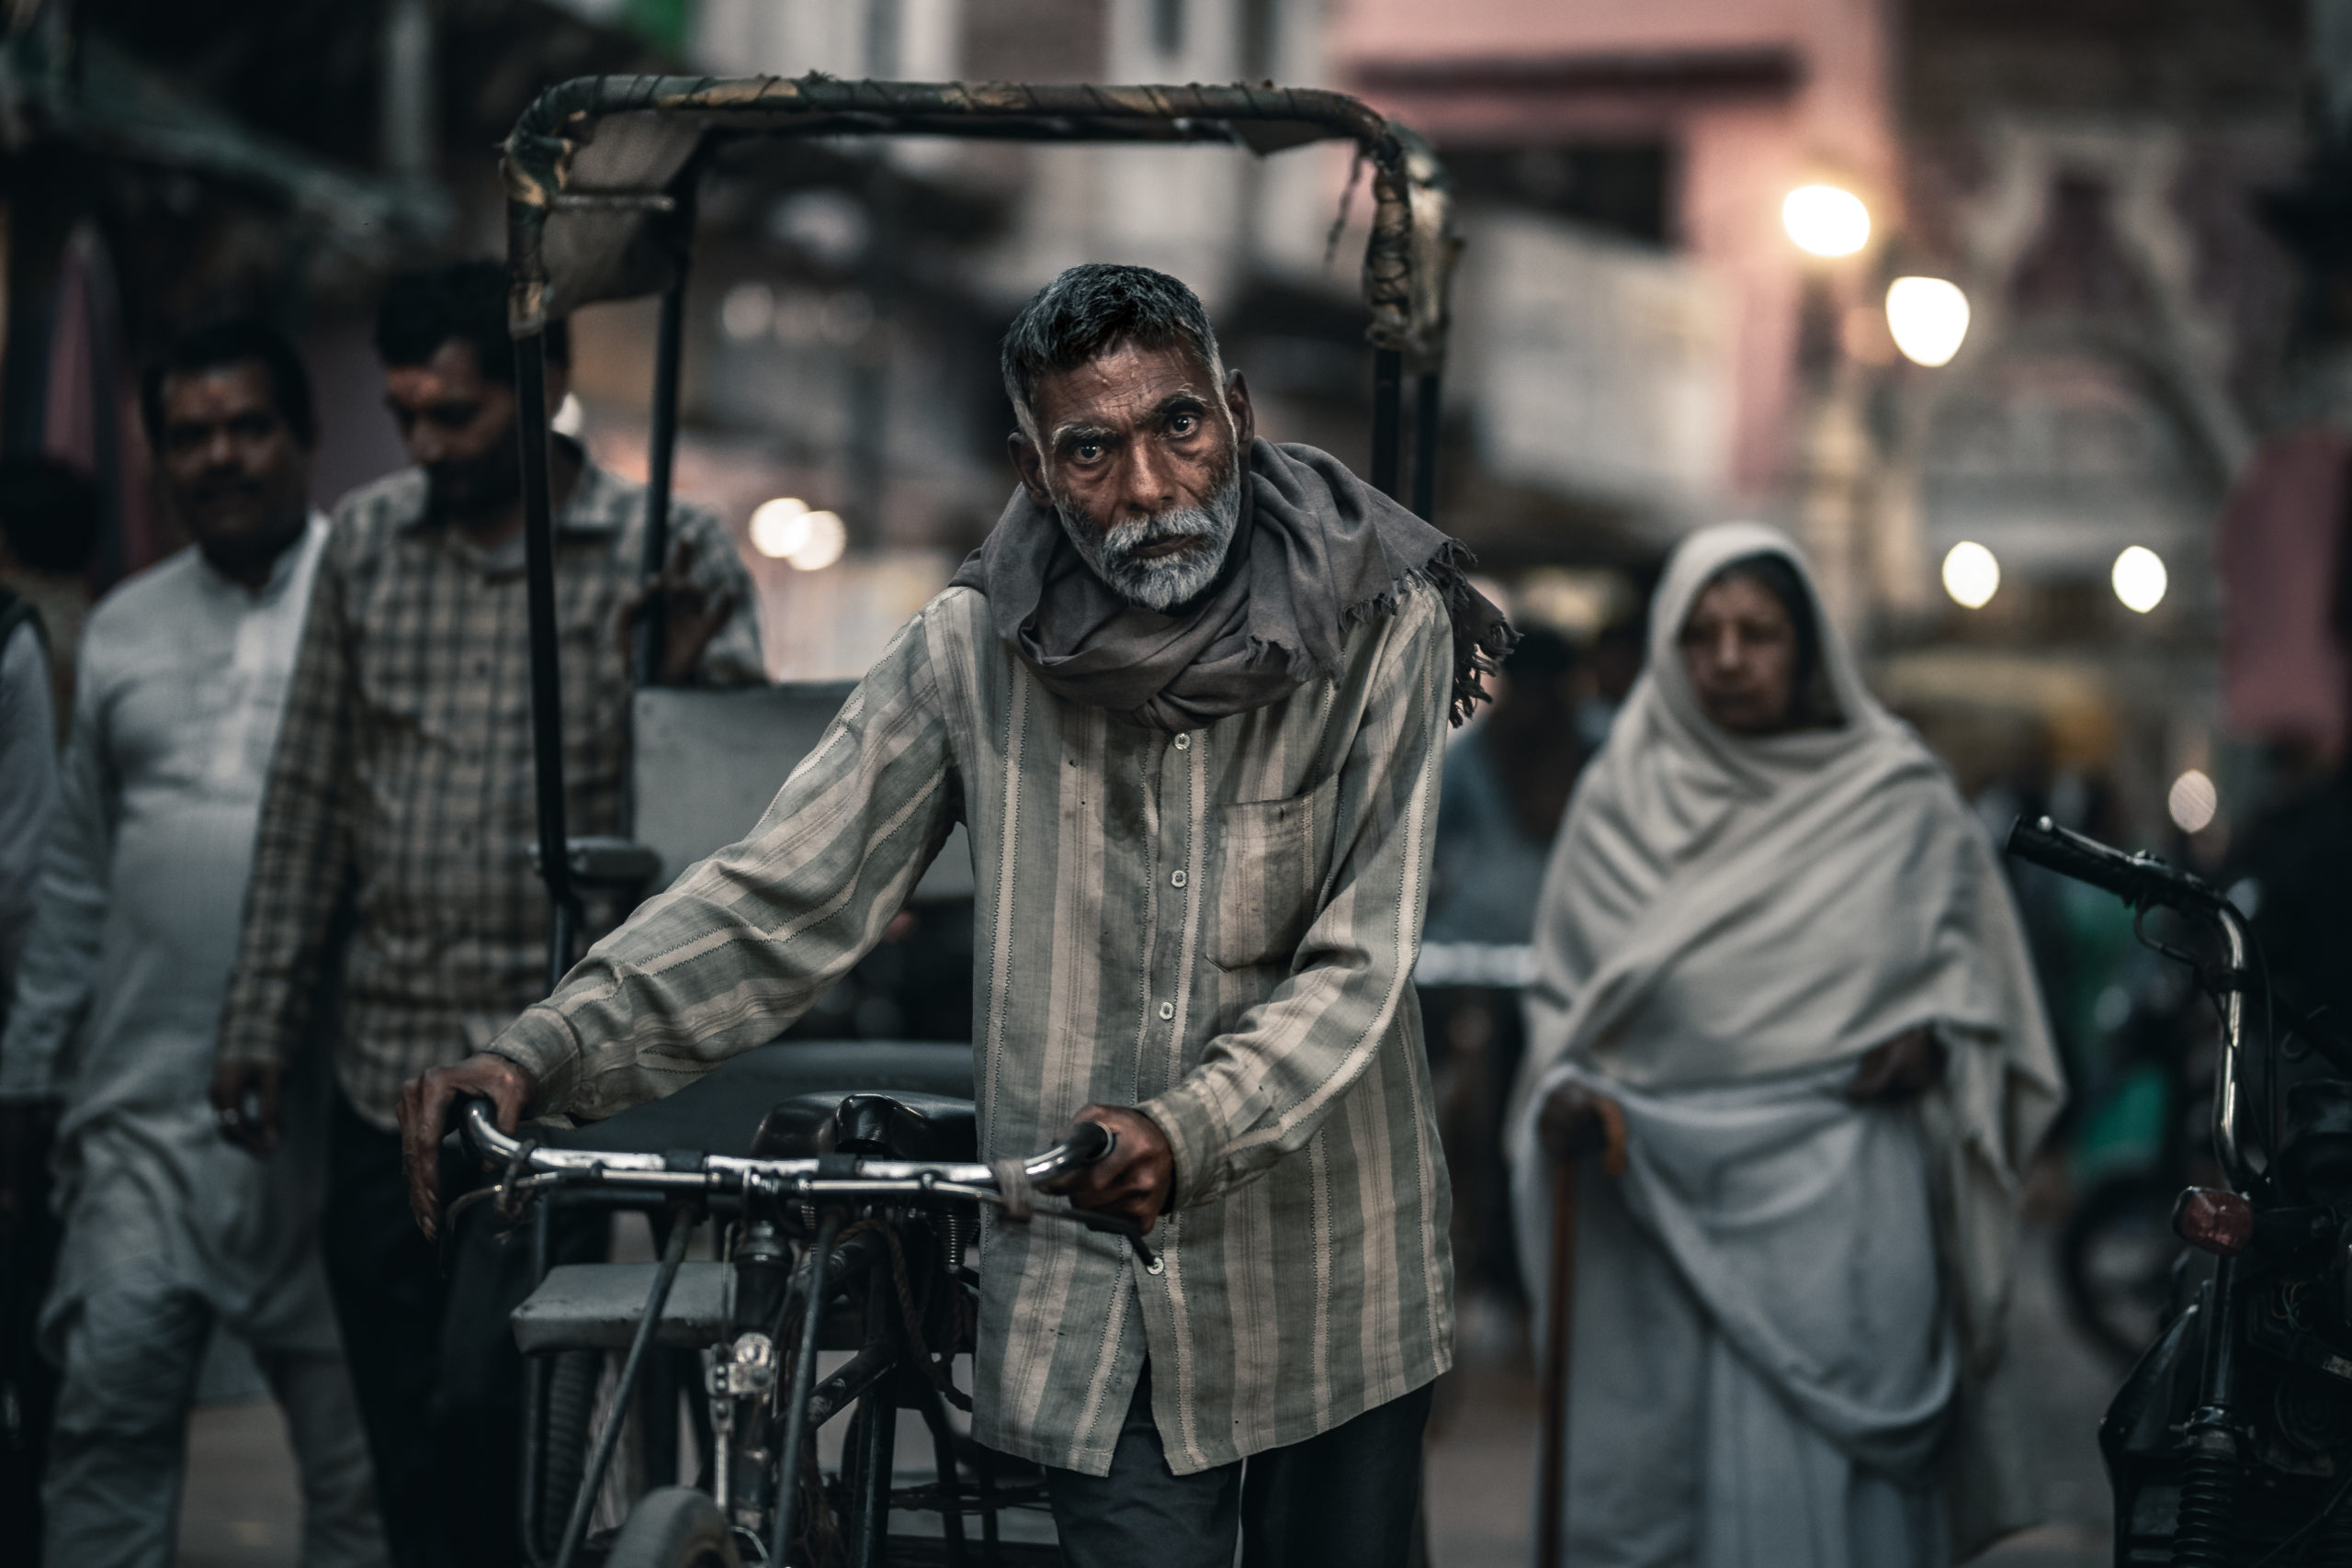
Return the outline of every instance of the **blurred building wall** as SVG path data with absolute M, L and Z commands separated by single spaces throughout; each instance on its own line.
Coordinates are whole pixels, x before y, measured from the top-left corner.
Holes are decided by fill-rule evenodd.
M 1858 192 L 1884 223 L 1897 197 L 1887 8 L 1873 0 L 1604 0 L 1566 6 L 1535 0 L 1469 0 L 1438 8 L 1401 0 L 1342 0 L 1335 8 L 1330 48 L 1341 80 L 1432 138 L 1444 154 L 1509 154 L 1523 159 L 1644 147 L 1657 148 L 1666 216 L 1657 242 L 1696 261 L 1720 298 L 1730 415 L 1714 438 L 1724 443 L 1718 505 L 1756 505 L 1775 498 L 1792 479 L 1797 334 L 1804 267 L 1781 230 L 1780 200 L 1792 186 L 1824 178 Z M 1672 529 L 1693 520 L 1689 496 L 1660 494 L 1660 525 Z

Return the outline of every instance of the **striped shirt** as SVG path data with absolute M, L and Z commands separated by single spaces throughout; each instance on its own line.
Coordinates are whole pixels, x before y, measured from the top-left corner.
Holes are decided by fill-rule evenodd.
M 1348 633 L 1341 679 L 1313 678 L 1281 702 L 1173 736 L 1056 699 L 991 632 L 981 595 L 951 588 L 904 627 L 747 839 L 697 866 L 594 948 L 549 1000 L 533 1008 L 492 1047 L 535 1077 L 534 1111 L 600 1116 L 671 1092 L 727 1055 L 768 1040 L 875 943 L 956 819 L 968 824 L 976 865 L 976 1075 L 983 1154 L 1000 1158 L 1048 1145 L 1086 1102 L 1138 1106 L 1164 1130 L 1174 1152 L 1176 1207 L 1158 1227 L 1165 1271 L 1148 1274 L 1120 1242 L 1065 1224 L 989 1224 L 984 1234 L 976 1426 L 982 1441 L 1043 1463 L 1103 1475 L 1145 1359 L 1170 1464 L 1185 1474 L 1314 1436 L 1435 1378 L 1452 1359 L 1450 1202 L 1410 978 L 1425 900 L 1453 665 L 1450 626 L 1436 592 L 1417 584 Z
M 332 934 L 349 899 L 335 1053 L 337 1081 L 357 1112 L 390 1130 L 405 1080 L 479 1049 L 544 992 L 549 904 L 529 856 L 537 837 L 526 587 L 520 538 L 488 554 L 428 514 L 425 476 L 410 468 L 357 490 L 338 505 L 318 576 L 266 787 L 237 961 L 223 1010 L 220 1052 L 224 1061 L 290 1062 L 333 963 Z M 569 832 L 612 835 L 624 829 L 631 687 L 616 623 L 638 580 L 647 491 L 584 462 L 556 524 L 555 569 Z M 716 683 L 759 680 L 761 670 L 750 580 L 722 524 L 706 511 L 677 508 L 673 533 L 695 545 L 695 574 L 707 587 L 732 591 L 737 610 L 703 655 L 699 677 Z

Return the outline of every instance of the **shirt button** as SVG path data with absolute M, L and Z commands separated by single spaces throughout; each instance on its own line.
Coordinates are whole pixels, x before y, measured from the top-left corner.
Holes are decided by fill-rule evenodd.
M 1181 869 L 1174 872 L 1170 878 L 1171 886 L 1180 889 L 1185 886 L 1188 879 L 1186 872 Z
M 1163 1021 L 1172 1020 L 1175 1010 L 1172 1002 L 1162 1001 L 1159 1010 L 1159 1016 Z
M 1192 744 L 1192 739 L 1189 734 L 1180 733 L 1175 737 L 1173 744 L 1177 750 L 1188 750 Z

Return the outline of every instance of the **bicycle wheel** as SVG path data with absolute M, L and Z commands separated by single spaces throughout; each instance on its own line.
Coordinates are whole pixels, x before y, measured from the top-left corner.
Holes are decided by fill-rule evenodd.
M 535 1518 L 540 1555 L 550 1560 L 558 1551 L 586 1470 L 597 1391 L 605 1362 L 604 1352 L 570 1350 L 553 1353 L 548 1368 L 540 1438 L 541 1465 Z
M 741 1568 L 740 1557 L 728 1525 L 712 1497 L 691 1487 L 674 1486 L 655 1489 L 645 1494 L 631 1509 L 605 1561 L 605 1568 Z

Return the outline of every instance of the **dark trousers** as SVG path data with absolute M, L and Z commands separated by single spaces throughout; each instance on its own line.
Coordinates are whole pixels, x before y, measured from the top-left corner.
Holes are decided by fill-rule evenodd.
M 1109 1475 L 1098 1478 L 1048 1466 L 1045 1473 L 1066 1568 L 1232 1568 L 1238 1534 L 1245 1568 L 1407 1568 L 1418 1535 L 1423 1437 L 1433 1386 L 1425 1385 L 1315 1438 L 1194 1474 L 1178 1477 L 1169 1467 L 1150 1409 L 1150 1371 L 1147 1363 L 1117 1440 Z
M 396 1568 L 512 1568 L 524 1561 L 519 1527 L 521 1362 L 509 1325 L 510 1314 L 532 1288 L 527 1229 L 502 1241 L 502 1223 L 485 1203 L 460 1220 L 446 1280 L 437 1248 L 416 1227 L 409 1210 L 399 1138 L 367 1122 L 337 1094 L 333 1113 L 322 1252 L 378 1481 L 380 1510 Z M 602 1253 L 602 1230 L 562 1226 L 550 1263 L 586 1260 Z M 444 1156 L 441 1190 L 445 1199 L 476 1182 L 454 1156 Z
M 18 1179 L 22 1204 L 12 1234 L 0 1238 L 0 1541 L 17 1568 L 40 1568 L 44 1529 L 41 1492 L 61 1373 L 38 1348 L 36 1333 L 40 1308 L 48 1293 L 62 1232 L 50 1207 L 51 1185 L 46 1169 L 47 1142 L 43 1139 L 39 1156 L 28 1156 Z

